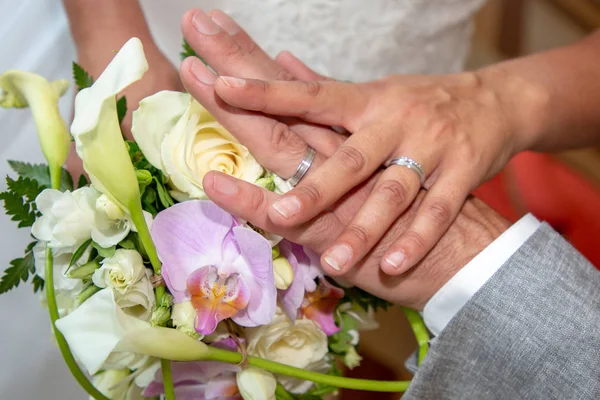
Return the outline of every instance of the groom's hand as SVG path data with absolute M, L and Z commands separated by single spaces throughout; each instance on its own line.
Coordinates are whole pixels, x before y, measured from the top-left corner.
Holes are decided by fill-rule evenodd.
M 465 204 L 459 217 L 439 243 L 417 267 L 406 274 L 395 277 L 382 274 L 378 267 L 380 259 L 390 244 L 396 240 L 412 220 L 420 196 L 408 211 L 396 221 L 379 242 L 370 244 L 374 248 L 362 260 L 358 267 L 344 277 L 358 286 L 385 299 L 419 309 L 452 276 L 474 256 L 506 228 L 506 222 L 481 202 L 471 200 Z M 189 59 L 182 63 L 181 75 L 187 90 L 211 112 L 219 121 L 251 151 L 262 165 L 285 178 L 289 178 L 295 171 L 309 144 L 318 151 L 316 165 L 327 159 L 344 140 L 344 136 L 326 128 L 313 126 L 293 119 L 280 120 L 258 113 L 243 111 L 224 104 L 215 94 L 213 84 L 218 77 L 196 59 Z M 218 173 L 210 173 L 205 177 L 204 188 L 209 197 L 226 210 L 268 231 L 280 234 L 295 242 L 305 245 L 319 253 L 326 249 L 345 228 L 372 190 L 374 178 L 370 180 L 330 209 L 298 228 L 283 228 L 272 226 L 266 212 L 278 196 L 261 188 Z M 208 15 L 199 10 L 192 10 L 184 17 L 182 26 L 185 37 L 198 54 L 219 74 L 265 79 L 294 79 L 291 74 L 267 56 L 234 21 L 220 11 L 212 12 Z M 368 232 L 356 232 L 369 242 Z M 333 275 L 340 273 L 328 267 L 327 272 Z M 311 73 L 298 67 L 299 75 Z

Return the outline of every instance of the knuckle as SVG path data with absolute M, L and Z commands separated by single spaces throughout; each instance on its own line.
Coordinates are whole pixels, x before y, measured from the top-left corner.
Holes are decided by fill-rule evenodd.
M 248 186 L 249 194 L 248 199 L 249 197 L 249 202 L 242 202 L 248 204 L 248 211 L 247 209 L 249 215 L 255 215 L 263 211 L 267 206 L 267 200 L 263 191 L 259 187 L 255 186 Z
M 312 183 L 305 183 L 307 184 L 297 186 L 295 189 L 300 195 L 308 199 L 313 206 L 321 204 L 324 198 L 323 193 L 320 187 Z
M 370 243 L 372 235 L 366 228 L 360 225 L 352 224 L 347 226 L 346 230 L 349 236 L 354 238 L 358 244 L 363 244 Z
M 306 81 L 305 84 L 306 93 L 310 96 L 314 97 L 318 97 L 320 94 L 322 89 L 322 85 L 321 82 L 317 81 Z
M 221 57 L 228 62 L 236 61 L 244 55 L 244 52 L 241 46 L 235 41 L 228 41 L 220 45 L 219 52 Z
M 426 242 L 422 235 L 419 233 L 415 231 L 411 230 L 404 232 L 404 235 L 406 242 L 410 244 L 413 248 L 424 248 L 426 243 Z
M 342 166 L 352 173 L 360 173 L 365 167 L 367 163 L 367 157 L 364 151 L 358 149 L 354 147 L 345 145 L 345 146 L 340 146 L 336 154 Z
M 376 189 L 377 193 L 381 196 L 386 203 L 397 206 L 401 204 L 404 204 L 407 197 L 408 190 L 402 182 L 394 180 L 384 180 Z
M 276 70 L 274 75 L 273 76 L 272 80 L 281 81 L 291 81 L 295 80 L 294 76 L 288 71 L 283 68 L 281 68 Z
M 450 222 L 452 214 L 451 208 L 449 204 L 445 201 L 441 200 L 435 200 L 428 205 L 426 210 L 434 221 L 440 224 L 445 225 Z

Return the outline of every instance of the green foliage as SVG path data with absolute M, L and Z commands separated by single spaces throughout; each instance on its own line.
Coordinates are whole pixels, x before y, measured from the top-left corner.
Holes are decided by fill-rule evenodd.
M 44 164 L 31 164 L 19 161 L 9 160 L 8 162 L 10 166 L 19 176 L 37 181 L 40 186 L 44 188 L 51 188 L 50 172 L 48 166 Z M 70 174 L 64 169 L 61 171 L 61 185 L 60 190 L 62 191 L 73 190 L 73 182 Z
M 77 187 L 80 188 L 88 185 L 89 183 L 89 182 L 85 175 L 83 174 L 79 176 Z
M 119 98 L 116 105 L 119 123 L 120 124 L 122 123 L 126 115 L 128 109 L 127 107 L 127 103 L 126 96 L 121 96 L 123 97 Z
M 386 310 L 393 304 L 389 302 L 371 294 L 357 287 L 353 287 L 351 288 L 344 288 L 345 297 L 341 301 L 341 303 L 346 302 L 351 302 L 358 305 L 366 311 L 371 307 L 376 311 L 380 309 Z
M 342 313 L 341 316 L 336 316 L 338 326 L 340 326 L 340 330 L 332 335 L 328 338 L 329 350 L 339 355 L 344 355 L 348 351 L 350 347 L 353 347 L 352 342 L 352 336 L 349 332 L 356 328 L 356 320 L 346 313 Z
M 43 280 L 35 275 L 35 268 L 33 251 L 33 247 L 36 242 L 32 242 L 26 249 L 24 257 L 15 259 L 10 262 L 11 266 L 5 270 L 0 282 L 0 295 L 12 289 L 18 287 L 21 281 L 26 283 L 29 278 L 31 273 L 34 277 L 34 292 L 39 290 L 40 280 L 42 281 L 41 285 L 43 286 Z
M 34 200 L 43 189 L 35 180 L 19 176 L 16 181 L 11 178 L 6 176 L 7 188 L 5 192 L 0 193 L 0 198 L 4 203 L 6 214 L 11 216 L 11 220 L 18 222 L 18 227 L 27 227 L 32 226 L 37 215 L 37 210 Z
M 92 239 L 88 239 L 81 245 L 80 245 L 72 255 L 67 269 L 68 270 L 64 272 L 67 273 L 72 266 L 79 261 L 92 242 Z
M 135 169 L 141 195 L 142 205 L 144 210 L 149 212 L 154 216 L 159 212 L 175 204 L 175 202 L 169 193 L 168 189 L 166 176 L 159 170 L 150 164 L 141 151 L 135 142 L 126 141 L 130 157 Z
M 103 258 L 108 258 L 112 257 L 115 253 L 116 249 L 116 246 L 112 246 L 108 248 L 104 248 L 95 242 L 92 242 L 93 247 L 97 251 L 99 256 Z
M 180 56 L 182 61 L 187 58 L 190 57 L 197 57 L 199 58 L 197 54 L 185 39 L 183 39 L 182 44 L 182 51 L 180 52 Z
M 37 291 L 42 291 L 44 288 L 45 281 L 40 277 L 37 275 L 36 274 L 33 278 L 32 282 L 34 294 L 35 293 L 39 292 Z
M 78 91 L 90 87 L 94 82 L 93 77 L 86 72 L 79 64 L 72 62 L 73 77 Z

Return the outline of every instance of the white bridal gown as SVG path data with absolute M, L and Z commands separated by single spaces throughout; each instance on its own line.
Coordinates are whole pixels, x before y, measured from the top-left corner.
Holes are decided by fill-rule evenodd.
M 363 81 L 395 73 L 442 73 L 460 70 L 468 52 L 472 15 L 485 0 L 326 0 L 172 0 L 142 0 L 143 7 L 156 40 L 171 60 L 177 64 L 181 40 L 179 22 L 184 11 L 191 7 L 220 8 L 234 16 L 261 45 L 273 56 L 281 50 L 290 50 L 320 73 L 340 79 Z M 2 343 L 2 356 L 0 360 L 0 397 L 7 399 L 73 399 L 85 397 L 69 374 L 51 338 L 47 312 L 40 307 L 38 296 L 33 295 L 29 284 L 0 297 L 0 339 Z M 70 78 L 71 74 L 70 62 L 76 57 L 60 0 L 0 0 L 0 71 L 13 68 L 39 73 L 50 79 Z M 36 162 L 43 162 L 30 113 L 26 110 L 0 110 L 0 159 L 1 190 L 5 190 L 4 177 L 9 171 L 6 160 L 12 159 Z M 19 229 L 0 212 L 0 270 L 5 269 L 11 259 L 21 256 L 22 250 L 28 242 L 28 232 Z M 72 97 L 68 95 L 60 101 L 63 117 L 69 118 Z

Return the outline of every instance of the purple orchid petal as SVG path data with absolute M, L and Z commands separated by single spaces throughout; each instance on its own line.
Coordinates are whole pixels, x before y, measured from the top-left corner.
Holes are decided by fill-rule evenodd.
M 185 293 L 187 276 L 193 271 L 203 266 L 214 265 L 222 259 L 221 246 L 225 238 L 230 231 L 235 222 L 232 216 L 211 202 L 207 201 L 190 201 L 177 204 L 159 213 L 155 219 L 152 228 L 152 236 L 158 252 L 159 257 L 163 263 L 163 276 L 169 289 L 174 296 L 177 303 L 188 299 Z
M 252 327 L 267 324 L 272 320 L 275 314 L 277 291 L 275 287 L 272 262 L 271 246 L 265 238 L 251 229 L 242 227 L 233 227 L 233 233 L 242 255 L 236 262 L 236 268 L 247 273 L 243 278 L 250 291 L 250 301 L 246 309 L 232 318 L 237 323 L 243 326 Z
M 293 244 L 288 241 L 284 240 L 279 243 L 279 248 L 281 253 L 290 263 L 294 276 L 291 285 L 285 290 L 278 290 L 278 296 L 283 310 L 291 321 L 295 321 L 300 307 L 304 298 L 305 291 L 304 274 L 304 266 L 299 266 L 298 260 L 294 251 Z M 302 251 L 301 257 L 308 258 Z
M 298 262 L 299 267 L 303 270 L 304 287 L 306 292 L 312 292 L 316 289 L 317 285 L 315 281 L 317 277 L 325 276 L 320 264 L 319 256 L 310 250 L 297 244 L 292 244 L 292 250 Z
M 312 320 L 329 336 L 339 331 L 341 329 L 335 324 L 334 313 L 339 303 L 340 299 L 344 297 L 344 291 L 341 289 L 332 285 L 323 278 L 321 278 L 315 292 L 307 293 L 301 308 L 305 317 Z
M 195 330 L 204 335 L 208 335 L 214 332 L 218 323 L 226 318 L 230 318 L 237 314 L 248 305 L 250 297 L 250 293 L 247 286 L 237 274 L 233 274 L 226 277 L 220 276 L 216 266 L 206 266 L 195 271 L 188 277 L 187 284 L 187 289 L 191 296 L 191 302 L 197 313 L 195 324 Z
M 205 398 L 208 400 L 215 400 L 241 398 L 238 388 L 235 374 L 231 373 L 229 374 L 222 374 L 212 379 L 207 383 L 205 391 Z

